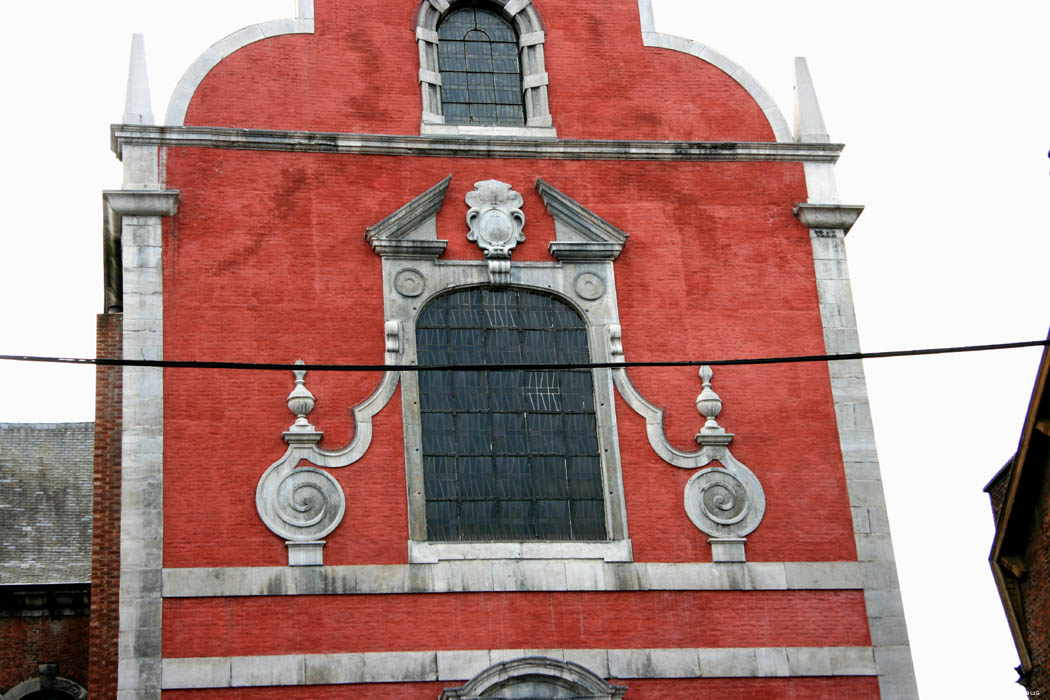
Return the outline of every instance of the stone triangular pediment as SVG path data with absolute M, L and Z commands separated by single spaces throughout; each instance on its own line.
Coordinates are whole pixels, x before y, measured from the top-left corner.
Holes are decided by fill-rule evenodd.
M 441 181 L 416 197 L 377 223 L 366 229 L 365 238 L 376 253 L 384 257 L 437 258 L 443 253 L 447 245 L 447 240 L 437 240 L 436 216 L 441 207 L 451 180 L 450 174 Z
M 618 257 L 629 235 L 571 198 L 539 177 L 536 182 L 536 188 L 555 221 L 556 240 L 550 243 L 549 248 L 551 255 L 560 261 L 611 261 Z

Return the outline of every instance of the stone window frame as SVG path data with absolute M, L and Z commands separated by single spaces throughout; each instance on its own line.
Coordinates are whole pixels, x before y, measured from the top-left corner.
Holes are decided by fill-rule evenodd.
M 542 23 L 531 0 L 490 0 L 476 5 L 492 10 L 510 22 L 518 37 L 525 108 L 525 127 L 445 124 L 441 103 L 441 76 L 438 63 L 438 26 L 443 17 L 465 3 L 447 0 L 423 0 L 417 14 L 416 38 L 419 52 L 419 78 L 422 101 L 421 135 L 492 137 L 513 136 L 557 138 L 549 108 L 544 51 L 545 37 Z
M 633 551 L 628 534 L 616 416 L 613 369 L 593 369 L 596 425 L 604 493 L 607 541 L 430 542 L 427 538 L 418 375 L 414 372 L 400 372 L 409 524 L 409 563 L 426 563 L 462 559 L 600 559 L 611 562 L 633 562 Z M 420 313 L 431 300 L 448 292 L 496 284 L 491 260 L 440 260 L 448 241 L 438 239 L 435 218 L 451 179 L 446 178 L 371 228 L 365 236 L 382 261 L 385 324 L 388 331 L 388 358 L 403 366 L 417 364 L 415 324 Z M 585 323 L 590 359 L 594 364 L 616 361 L 619 317 L 613 263 L 628 236 L 592 214 L 584 218 L 582 207 L 540 179 L 536 185 L 555 220 L 558 240 L 550 242 L 551 262 L 508 262 L 506 274 L 497 284 L 550 294 L 574 309 Z M 577 240 L 567 222 L 571 219 L 578 227 L 596 231 L 589 240 Z

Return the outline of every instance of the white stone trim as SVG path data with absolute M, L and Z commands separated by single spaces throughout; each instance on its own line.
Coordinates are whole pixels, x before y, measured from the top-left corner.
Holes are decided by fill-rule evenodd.
M 690 54 L 718 68 L 730 76 L 747 91 L 763 111 L 771 127 L 778 142 L 789 142 L 794 140 L 789 126 L 777 104 L 761 84 L 742 67 L 705 44 L 673 35 L 656 32 L 651 0 L 638 0 L 643 45 L 649 47 L 662 48 Z
M 837 162 L 843 148 L 842 144 L 666 141 L 619 141 L 580 139 L 552 140 L 546 130 L 512 131 L 483 140 L 458 136 L 450 130 L 439 135 L 441 124 L 429 124 L 427 129 L 435 135 L 410 136 L 246 129 L 222 127 L 167 127 L 143 125 L 112 125 L 111 130 L 111 148 L 120 158 L 125 148 L 139 146 L 188 147 L 362 155 L 510 158 L 565 160 L 661 161 L 670 162 L 712 161 L 717 162 L 800 162 L 806 164 L 830 164 Z M 504 127 L 472 127 L 495 129 Z
M 165 120 L 166 126 L 183 126 L 191 99 L 206 75 L 221 61 L 238 50 L 254 42 L 276 36 L 291 34 L 314 34 L 313 0 L 297 0 L 297 18 L 272 20 L 245 27 L 231 34 L 217 42 L 200 55 L 181 77 L 170 99 Z
M 889 529 L 862 362 L 858 361 L 828 362 L 831 386 L 852 514 L 858 558 L 863 582 L 868 620 L 882 697 L 903 700 L 917 699 L 918 695 Z M 849 278 L 843 228 L 828 229 L 810 228 L 816 280 L 827 354 L 860 352 L 860 348 Z M 814 219 L 846 226 L 856 219 L 856 208 L 844 207 L 836 219 L 836 207 L 814 207 Z
M 877 672 L 878 656 L 871 647 L 792 647 L 629 649 L 514 649 L 383 652 L 217 657 L 167 658 L 163 660 L 163 686 L 164 690 L 185 689 L 442 681 L 466 681 L 493 664 L 528 656 L 542 656 L 579 664 L 601 677 L 624 679 L 812 677 L 874 676 Z
M 612 562 L 633 562 L 632 546 L 630 540 L 621 540 L 609 542 L 491 542 L 435 543 L 409 540 L 408 544 L 409 562 L 413 564 L 425 564 L 456 560 L 533 559 L 578 559 L 589 560 L 594 559 Z
M 856 562 L 651 563 L 608 563 L 598 559 L 565 558 L 556 560 L 452 560 L 429 564 L 326 566 L 304 568 L 286 567 L 173 568 L 163 569 L 163 597 L 168 598 L 306 595 L 369 595 L 418 593 L 584 591 L 645 591 L 668 590 L 714 591 L 747 590 L 857 590 L 862 588 L 862 566 Z
M 125 699 L 159 700 L 161 676 L 161 613 L 163 530 L 162 496 L 163 492 L 163 369 L 127 366 L 123 370 L 122 459 L 118 659 L 118 694 Z M 130 359 L 163 360 L 163 324 L 162 217 L 176 212 L 178 192 L 133 190 L 103 193 L 107 216 L 114 216 L 121 230 L 123 329 L 123 357 Z
M 513 137 L 537 139 L 554 139 L 558 136 L 554 127 L 536 126 L 517 127 L 509 126 L 455 125 L 445 124 L 443 115 L 440 122 L 422 122 L 420 134 L 426 136 L 443 136 L 497 138 Z

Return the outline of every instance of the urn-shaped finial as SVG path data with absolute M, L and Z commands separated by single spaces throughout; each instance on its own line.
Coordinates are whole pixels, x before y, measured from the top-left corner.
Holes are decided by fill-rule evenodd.
M 706 420 L 701 430 L 701 434 L 718 433 L 725 433 L 724 429 L 715 421 L 722 409 L 722 399 L 711 389 L 711 380 L 713 376 L 713 371 L 709 366 L 705 365 L 699 369 L 699 376 L 702 382 L 702 391 L 696 400 L 696 407 L 698 411 Z
M 306 417 L 314 408 L 316 401 L 315 397 L 305 386 L 305 376 L 307 372 L 305 369 L 297 369 L 292 371 L 295 378 L 295 385 L 287 398 L 287 404 L 290 411 L 297 417 L 290 429 L 292 431 L 314 431 L 314 427 L 309 422 Z M 306 364 L 299 358 L 294 364 L 299 365 Z

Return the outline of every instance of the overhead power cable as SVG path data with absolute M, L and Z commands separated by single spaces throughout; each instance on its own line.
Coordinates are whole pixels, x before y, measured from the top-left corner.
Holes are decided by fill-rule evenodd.
M 539 364 L 532 363 L 498 364 L 407 365 L 391 364 L 362 365 L 356 364 L 312 364 L 155 360 L 138 360 L 118 358 L 71 358 L 23 355 L 0 355 L 0 360 L 27 362 L 84 365 L 186 369 L 228 369 L 232 370 L 283 371 L 299 370 L 345 372 L 406 371 L 496 371 L 596 369 L 601 368 L 618 369 L 622 368 L 763 365 L 856 360 L 950 354 L 1012 349 L 1050 345 L 1049 339 L 992 344 L 872 352 L 772 357 L 670 361 L 649 361 Z

